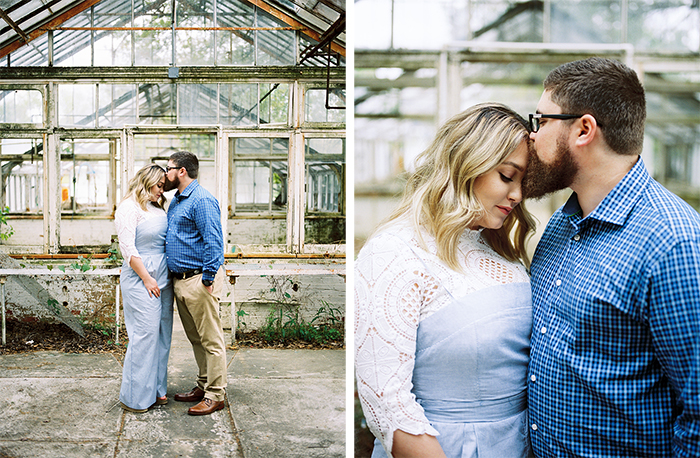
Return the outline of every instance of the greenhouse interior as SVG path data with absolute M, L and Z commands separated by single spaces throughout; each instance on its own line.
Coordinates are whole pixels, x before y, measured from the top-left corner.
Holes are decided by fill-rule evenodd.
M 0 192 L 2 251 L 23 265 L 119 265 L 114 212 L 126 192 L 125 185 L 141 167 L 153 163 L 165 166 L 171 154 L 182 149 L 197 154 L 200 164 L 199 182 L 218 199 L 224 236 L 226 267 L 246 265 L 270 267 L 274 263 L 290 264 L 279 275 L 296 275 L 313 291 L 321 281 L 321 297 L 344 310 L 345 293 L 346 161 L 346 58 L 345 3 L 341 0 L 10 0 L 0 1 L 0 143 L 1 186 Z M 229 273 L 231 284 L 236 282 L 236 301 L 269 303 L 257 293 L 261 275 Z M 93 314 L 94 306 L 76 304 L 84 286 L 54 291 L 57 301 Z M 116 291 L 99 300 L 114 303 Z M 8 303 L 13 304 L 11 282 L 8 286 Z
M 354 249 L 357 253 L 374 228 L 391 210 L 417 155 L 429 144 L 438 126 L 453 115 L 477 103 L 492 101 L 506 103 L 526 118 L 535 111 L 546 75 L 559 64 L 598 55 L 619 60 L 636 70 L 646 89 L 647 113 L 643 159 L 653 177 L 696 209 L 700 209 L 700 8 L 697 1 L 595 0 L 522 1 L 474 0 L 424 2 L 413 0 L 360 0 L 355 3 L 354 115 L 355 119 L 355 212 L 364 216 L 354 221 Z M 562 191 L 543 200 L 526 202 L 538 221 L 539 235 L 553 212 L 567 199 L 571 191 Z M 539 236 L 531 240 L 532 251 Z

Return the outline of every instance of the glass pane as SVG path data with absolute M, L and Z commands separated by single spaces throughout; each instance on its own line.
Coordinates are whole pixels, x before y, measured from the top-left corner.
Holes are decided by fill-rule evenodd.
M 235 157 L 244 156 L 277 157 L 282 156 L 287 157 L 289 153 L 289 140 L 286 138 L 236 138 L 234 145 L 234 153 Z
M 95 42 L 94 65 L 99 66 L 127 66 L 131 65 L 131 32 L 127 31 L 119 31 L 101 30 L 95 32 Z M 98 3 L 93 7 L 94 13 L 94 22 L 96 27 L 127 27 L 131 26 L 131 5 L 118 2 L 107 2 L 103 1 Z
M 325 67 L 329 64 L 328 47 L 326 46 L 321 50 L 317 51 L 313 57 L 306 58 L 303 62 L 303 65 L 308 66 L 316 66 Z M 319 44 L 318 42 L 303 35 L 299 35 L 300 49 L 300 58 L 306 55 L 305 53 L 309 51 Z M 333 51 L 330 58 L 330 65 L 333 67 L 343 67 L 346 63 L 345 58 L 341 55 Z
M 220 123 L 224 125 L 249 126 L 258 124 L 258 84 L 220 84 L 221 94 L 220 99 Z
M 542 42 L 542 16 L 543 6 L 542 2 L 525 2 L 514 0 L 473 0 L 469 11 L 466 5 L 455 2 L 450 6 L 446 8 L 449 18 L 452 40 L 474 40 L 490 42 L 496 41 L 511 42 Z M 469 21 L 470 28 L 461 25 Z M 553 6 L 558 2 L 551 1 Z M 468 36 L 470 31 L 472 36 Z
M 199 125 L 205 124 L 210 125 L 217 124 L 217 84 L 200 85 L 196 84 L 179 84 L 179 100 L 180 124 Z
M 139 85 L 139 124 L 176 124 L 176 96 L 175 98 L 176 85 L 167 83 L 161 84 L 143 84 Z
M 42 124 L 43 120 L 42 111 L 42 95 L 40 91 L 32 90 L 0 90 L 0 123 L 27 123 Z
M 127 124 L 136 124 L 136 107 L 137 101 L 135 85 L 119 85 L 99 84 L 99 103 L 100 105 L 98 122 L 100 127 L 121 127 Z
M 293 65 L 296 61 L 295 36 L 294 31 L 288 30 L 259 30 L 257 33 L 257 65 L 264 66 L 284 66 Z M 271 28 L 284 26 L 273 18 L 259 12 L 258 17 L 258 26 Z
M 628 41 L 640 50 L 652 51 L 683 52 L 698 52 L 700 45 L 700 37 L 698 33 L 698 25 L 700 21 L 698 4 L 689 0 L 674 0 L 662 2 L 653 2 L 634 0 L 629 1 L 629 12 Z
M 40 140 L 24 139 L 0 139 L 0 162 L 2 177 L 2 198 L 0 205 L 9 207 L 12 213 L 24 213 L 41 214 L 43 210 L 43 146 Z
M 94 64 L 96 66 L 131 66 L 131 33 L 124 31 L 101 31 L 96 34 Z
M 91 45 L 91 31 L 87 30 L 58 30 L 54 32 L 54 66 L 92 66 Z M 88 9 L 77 15 L 64 23 L 66 27 L 91 27 L 90 9 Z
M 10 66 L 48 66 L 48 34 L 43 34 L 31 42 L 31 45 L 25 45 L 10 54 Z
M 168 65 L 172 62 L 172 30 L 140 30 L 135 32 L 135 65 L 153 66 Z M 172 26 L 171 19 L 171 6 L 173 2 L 157 0 L 142 0 L 134 3 L 134 27 L 170 28 Z
M 315 88 L 306 90 L 305 99 L 305 122 L 326 122 L 341 123 L 345 122 L 345 109 L 330 109 L 326 107 L 326 100 L 327 92 L 326 88 L 320 89 Z M 328 107 L 345 107 L 346 100 L 344 88 L 331 88 L 328 97 Z
M 551 36 L 552 42 L 571 43 L 619 43 L 621 39 L 621 30 L 622 20 L 620 0 L 600 0 L 594 1 L 568 0 L 566 1 L 552 2 L 551 11 Z
M 307 158 L 312 158 L 313 155 L 320 154 L 344 155 L 345 153 L 344 147 L 346 142 L 341 138 L 312 138 L 306 140 L 306 148 L 305 153 Z
M 226 65 L 252 66 L 255 62 L 254 46 L 255 32 L 251 30 L 232 30 L 230 31 L 217 31 L 217 65 Z M 244 2 L 236 1 L 217 2 L 217 27 L 246 28 L 252 28 L 255 24 L 255 13 L 253 7 Z
M 58 109 L 59 119 L 58 121 L 60 126 L 91 127 L 95 126 L 95 84 L 60 84 L 58 90 Z
M 214 30 L 177 30 L 176 35 L 176 64 L 181 65 L 214 65 Z M 213 4 L 209 1 L 199 1 L 185 0 L 177 2 L 177 27 L 198 28 L 213 27 Z
M 265 83 L 260 85 L 260 92 L 262 100 L 260 104 L 260 124 L 288 124 L 289 102 L 289 84 L 269 84 Z
M 62 211 L 67 213 L 90 214 L 106 214 L 112 212 L 112 201 L 109 183 L 111 182 L 110 163 L 109 159 L 90 159 L 90 156 L 108 156 L 110 151 L 109 140 L 72 139 L 61 141 L 61 189 Z

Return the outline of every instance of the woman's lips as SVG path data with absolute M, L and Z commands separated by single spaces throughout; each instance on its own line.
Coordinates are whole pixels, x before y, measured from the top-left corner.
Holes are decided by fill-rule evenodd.
M 503 212 L 507 217 L 512 210 L 512 208 L 511 207 L 497 206 L 497 208 Z

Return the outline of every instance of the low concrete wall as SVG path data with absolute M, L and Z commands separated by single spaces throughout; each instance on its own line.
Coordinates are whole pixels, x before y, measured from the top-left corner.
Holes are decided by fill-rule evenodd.
M 221 302 L 220 314 L 225 329 L 232 329 L 231 305 L 232 293 L 236 311 L 243 311 L 247 314 L 240 319 L 244 330 L 254 330 L 264 325 L 271 311 L 281 303 L 291 305 L 290 310 L 298 311 L 302 319 L 308 322 L 314 318 L 324 303 L 337 310 L 343 318 L 346 314 L 346 279 L 339 275 L 300 275 L 279 276 L 239 276 L 233 286 L 228 281 Z M 60 304 L 64 305 L 73 315 L 80 316 L 85 323 L 115 326 L 115 301 L 117 294 L 118 282 L 116 276 L 82 276 L 67 266 L 65 274 L 35 277 L 38 283 Z M 55 317 L 44 304 L 39 304 L 36 299 L 10 277 L 6 282 L 5 294 L 7 317 L 27 321 L 44 320 L 55 321 Z M 121 303 L 119 323 L 124 323 Z M 51 272 L 57 273 L 58 263 Z M 43 267 L 35 263 L 32 268 Z
M 277 277 L 273 276 L 267 277 L 254 276 L 246 277 L 238 277 L 235 284 L 232 288 L 237 311 L 243 311 L 248 313 L 239 320 L 246 323 L 244 329 L 248 330 L 257 329 L 264 325 L 272 309 L 280 302 L 291 304 L 298 310 L 302 318 L 307 322 L 313 319 L 324 302 L 338 310 L 344 318 L 346 314 L 346 285 L 345 278 L 337 275 L 296 275 L 292 276 Z M 224 297 L 221 301 L 221 309 L 220 313 L 225 328 L 231 329 L 231 318 L 230 297 Z

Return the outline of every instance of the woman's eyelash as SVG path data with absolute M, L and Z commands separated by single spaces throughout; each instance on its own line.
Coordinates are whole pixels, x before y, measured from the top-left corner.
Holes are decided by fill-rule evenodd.
M 513 182 L 513 179 L 508 177 L 501 173 L 499 173 L 501 177 L 502 180 L 506 182 Z

